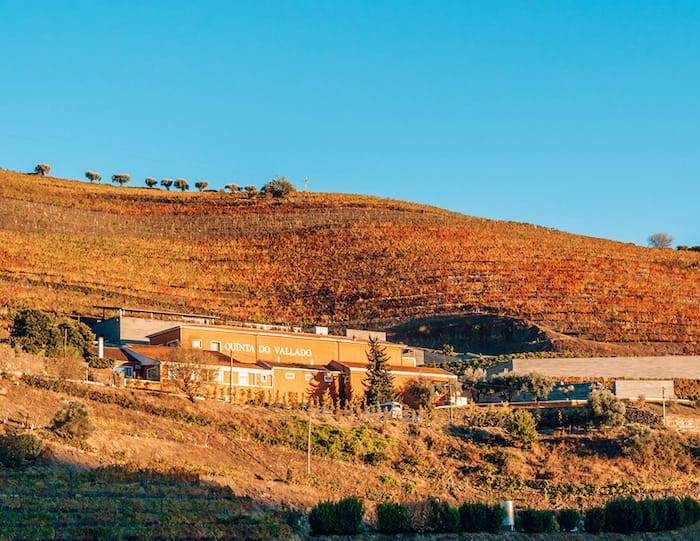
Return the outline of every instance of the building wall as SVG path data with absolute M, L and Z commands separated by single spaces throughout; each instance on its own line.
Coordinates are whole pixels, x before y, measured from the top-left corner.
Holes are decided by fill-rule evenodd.
M 182 326 L 179 332 L 174 331 L 151 337 L 151 345 L 164 345 L 168 342 L 180 338 L 181 344 L 186 347 L 199 347 L 210 350 L 220 347 L 221 353 L 228 353 L 228 347 L 232 348 L 233 357 L 242 362 L 255 362 L 259 360 L 275 363 L 297 363 L 319 365 L 324 365 L 333 360 L 356 362 L 367 362 L 366 353 L 369 347 L 367 342 L 348 340 L 337 337 L 302 334 L 294 335 L 238 329 L 229 329 L 212 326 L 208 327 Z M 411 358 L 403 356 L 405 346 L 394 344 L 382 343 L 392 366 L 413 366 L 415 361 Z
M 615 382 L 615 395 L 621 399 L 636 399 L 643 395 L 647 400 L 675 399 L 673 380 L 619 380 Z
M 576 377 L 587 378 L 598 378 L 661 379 L 668 378 L 691 379 L 700 379 L 700 356 L 669 356 L 667 357 L 621 357 L 599 358 L 567 358 L 545 359 L 514 359 L 489 370 L 487 375 L 491 376 L 509 370 L 522 374 L 537 372 L 556 378 Z

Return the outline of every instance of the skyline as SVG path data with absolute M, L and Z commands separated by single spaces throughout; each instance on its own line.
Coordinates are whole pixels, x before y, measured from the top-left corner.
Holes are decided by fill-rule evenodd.
M 579 234 L 645 245 L 648 235 L 664 231 L 675 238 L 674 244 L 700 245 L 700 230 L 696 203 L 700 197 L 700 102 L 700 4 L 689 2 L 501 2 L 211 2 L 199 7 L 186 2 L 24 2 L 0 0 L 0 14 L 6 24 L 0 39 L 0 61 L 7 75 L 1 88 L 0 167 L 28 172 L 38 163 L 50 163 L 52 176 L 81 179 L 87 169 L 100 172 L 105 183 L 114 172 L 131 174 L 130 186 L 144 186 L 144 178 L 187 178 L 192 190 L 199 179 L 218 189 L 229 183 L 262 185 L 277 175 L 288 177 L 301 191 L 308 175 L 310 191 L 358 193 L 424 203 L 475 216 L 536 224 Z

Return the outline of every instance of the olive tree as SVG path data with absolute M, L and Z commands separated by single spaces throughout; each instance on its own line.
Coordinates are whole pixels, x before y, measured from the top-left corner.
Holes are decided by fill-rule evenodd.
M 42 176 L 48 175 L 51 169 L 50 165 L 43 163 L 41 163 L 36 165 L 35 170 L 34 169 L 35 174 Z
M 591 392 L 588 404 L 591 412 L 592 418 L 597 424 L 608 427 L 619 426 L 624 423 L 626 410 L 625 406 L 609 389 L 595 389 Z
M 185 178 L 179 178 L 175 180 L 174 185 L 176 188 L 183 192 L 189 189 L 189 185 Z
M 149 187 L 147 188 L 151 188 L 157 184 L 157 180 L 156 179 L 152 177 L 149 177 L 145 179 L 145 184 Z
M 240 186 L 236 184 L 228 184 L 224 187 L 232 193 L 240 191 Z
M 276 198 L 286 197 L 289 194 L 297 191 L 295 186 L 285 177 L 276 176 L 275 178 L 270 181 L 261 188 L 261 193 L 266 194 L 270 194 Z
M 195 183 L 195 186 L 200 192 L 204 190 L 208 187 L 209 183 L 208 182 L 204 180 L 200 180 Z
M 85 172 L 85 177 L 91 181 L 89 182 L 99 181 L 97 182 L 101 181 L 101 176 L 99 173 L 89 170 Z
M 170 188 L 173 184 L 173 180 L 171 179 L 167 179 L 167 178 L 161 180 L 161 185 L 167 189 L 168 190 L 170 190 Z
M 126 174 L 115 174 L 111 176 L 112 182 L 118 183 L 121 186 L 131 181 L 130 175 Z

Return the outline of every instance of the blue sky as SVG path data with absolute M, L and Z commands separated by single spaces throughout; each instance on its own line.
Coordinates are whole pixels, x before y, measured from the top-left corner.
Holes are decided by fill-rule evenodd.
M 261 185 L 276 175 L 285 175 L 301 188 L 307 175 L 311 191 L 362 193 L 426 203 L 476 216 L 533 223 L 581 234 L 643 244 L 650 233 L 667 232 L 680 244 L 700 245 L 700 2 L 694 1 L 386 1 L 151 1 L 143 2 L 0 0 L 0 167 L 30 172 L 39 161 L 49 163 L 56 176 L 82 179 L 87 168 L 108 178 L 117 171 L 132 175 L 131 185 L 142 186 L 146 176 L 207 180 L 216 189 L 228 183 Z

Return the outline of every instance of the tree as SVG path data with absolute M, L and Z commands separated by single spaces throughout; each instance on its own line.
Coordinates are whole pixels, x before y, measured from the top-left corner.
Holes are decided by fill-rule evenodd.
M 151 188 L 157 184 L 157 180 L 155 178 L 149 177 L 145 179 L 145 184 L 149 187 L 147 188 Z
M 270 194 L 276 198 L 285 197 L 290 194 L 297 191 L 295 186 L 285 177 L 276 176 L 273 180 L 270 181 L 261 188 L 261 192 L 265 194 Z
M 508 417 L 505 422 L 505 429 L 513 441 L 525 445 L 529 445 L 535 442 L 538 436 L 536 428 L 537 423 L 532 414 L 525 410 L 521 409 L 515 409 Z
M 126 183 L 130 182 L 130 175 L 126 174 L 115 174 L 110 178 L 112 178 L 112 182 L 115 182 L 122 186 Z
M 162 179 L 161 181 L 161 185 L 165 187 L 168 191 L 169 190 L 173 183 L 172 179 Z
M 89 170 L 85 172 L 85 177 L 91 181 L 89 182 L 99 181 L 97 182 L 101 181 L 101 177 L 102 178 L 100 174 L 90 170 Z
M 56 412 L 53 421 L 53 428 L 57 435 L 67 439 L 71 439 L 84 440 L 94 432 L 95 426 L 90 416 L 90 412 L 88 408 L 84 403 L 77 401 L 64 402 L 63 406 Z
M 443 344 L 442 349 L 441 351 L 443 355 L 450 356 L 455 356 L 455 351 L 454 347 L 450 344 Z
M 464 373 L 461 377 L 462 389 L 469 392 L 472 399 L 475 403 L 479 403 L 484 396 L 492 391 L 491 387 L 488 385 L 485 370 L 481 368 L 466 368 Z
M 257 193 L 257 189 L 255 185 L 247 185 L 246 187 L 245 185 L 245 190 L 248 195 L 248 197 L 252 197 Z
M 240 191 L 240 186 L 236 184 L 228 184 L 224 187 L 232 193 Z
M 385 349 L 379 343 L 378 339 L 370 338 L 369 350 L 365 353 L 368 361 L 367 370 L 367 375 L 363 382 L 366 389 L 365 394 L 365 400 L 368 405 L 384 403 L 392 401 L 395 397 L 394 380 L 388 365 L 389 359 Z
M 624 423 L 626 409 L 624 404 L 608 389 L 594 389 L 591 393 L 588 404 L 594 421 L 601 426 L 619 426 Z
M 667 248 L 671 247 L 674 240 L 674 238 L 666 233 L 656 233 L 648 236 L 648 243 L 650 247 L 657 248 Z
M 36 165 L 35 170 L 35 174 L 42 176 L 48 175 L 51 169 L 51 168 L 48 164 L 42 163 Z
M 168 378 L 174 386 L 186 395 L 192 401 L 207 390 L 208 386 L 216 381 L 217 369 L 212 363 L 212 359 L 207 352 L 199 349 L 178 347 L 173 349 L 170 355 L 170 361 L 168 365 Z
M 195 183 L 195 186 L 200 192 L 204 190 L 208 187 L 208 182 L 203 180 L 202 180 Z
M 179 178 L 175 180 L 174 185 L 177 189 L 179 189 L 183 192 L 189 189 L 189 185 L 185 178 Z
M 435 386 L 428 380 L 421 378 L 417 378 L 408 382 L 404 389 L 403 396 L 406 404 L 415 409 L 431 409 L 435 395 Z
M 507 402 L 511 402 L 518 393 L 522 392 L 526 376 L 518 375 L 511 371 L 509 371 L 496 376 L 491 377 L 490 385 L 497 391 L 501 393 Z
M 546 398 L 552 390 L 554 386 L 554 380 L 550 377 L 536 372 L 525 376 L 522 382 L 522 390 L 531 394 L 536 401 Z
M 12 345 L 20 347 L 26 351 L 34 354 L 43 352 L 47 355 L 54 356 L 66 353 L 70 350 L 75 351 L 85 359 L 89 347 L 94 343 L 95 336 L 86 325 L 70 318 L 31 309 L 21 309 L 15 313 L 10 333 Z

